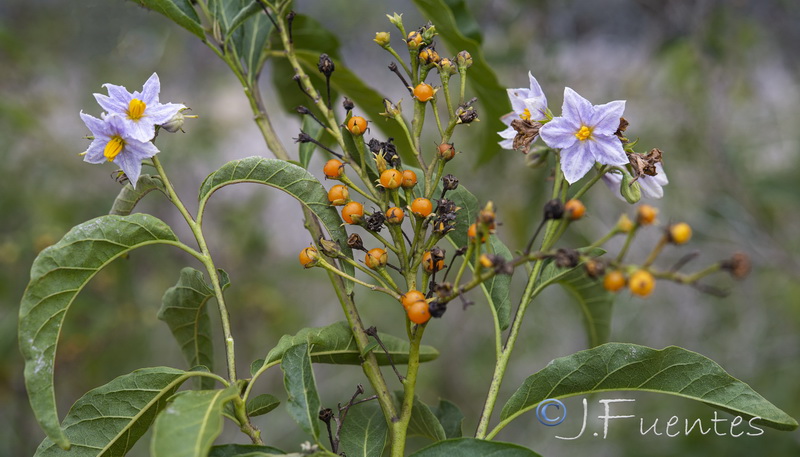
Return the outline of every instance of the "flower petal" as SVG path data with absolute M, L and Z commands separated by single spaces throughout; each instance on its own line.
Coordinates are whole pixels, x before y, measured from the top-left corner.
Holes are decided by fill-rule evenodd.
M 170 103 L 166 104 L 157 104 L 152 107 L 148 106 L 145 112 L 146 117 L 155 125 L 160 125 L 165 123 L 172 119 L 179 111 L 186 108 L 183 104 L 177 104 Z
M 107 161 L 106 156 L 105 158 L 104 153 L 105 147 L 108 142 L 108 138 L 95 138 L 89 146 L 85 153 L 83 157 L 84 162 L 95 164 L 101 164 Z
M 578 128 L 571 119 L 563 117 L 556 117 L 541 127 L 539 134 L 547 145 L 552 148 L 567 148 L 571 147 L 580 140 L 574 135 Z
M 142 118 L 137 121 L 127 121 L 125 130 L 126 136 L 141 142 L 149 142 L 155 137 L 155 127 L 152 121 L 148 118 Z
M 601 105 L 594 105 L 592 115 L 589 123 L 594 126 L 594 132 L 613 134 L 619 128 L 620 120 L 624 112 L 626 102 L 617 100 Z
M 537 98 L 542 97 L 545 107 L 547 104 L 546 98 L 542 88 L 538 82 L 535 77 L 534 78 L 532 74 L 529 70 L 529 83 L 530 87 L 529 94 L 527 98 Z
M 587 142 L 582 142 L 578 141 L 573 147 L 561 149 L 561 168 L 566 180 L 571 184 L 579 180 L 594 166 L 595 161 Z
M 497 133 L 505 140 L 498 142 L 501 148 L 511 150 L 513 150 L 513 139 L 517 136 L 517 131 L 510 127 Z
M 99 105 L 107 112 L 112 113 L 122 114 L 127 113 L 128 105 L 124 103 L 119 100 L 99 93 L 95 93 L 94 96 Z
M 562 117 L 568 118 L 579 124 L 578 127 L 582 125 L 591 125 L 589 122 L 592 116 L 593 110 L 592 104 L 572 89 L 568 87 L 565 87 L 564 94 L 564 100 L 562 106 Z
M 611 135 L 598 135 L 593 133 L 591 140 L 584 141 L 589 147 L 596 161 L 602 164 L 611 165 L 623 166 L 629 163 L 627 156 L 622 147 L 622 144 L 618 137 Z
M 154 104 L 158 104 L 159 100 L 160 85 L 160 81 L 158 75 L 154 72 L 146 82 L 144 83 L 142 93 L 141 92 L 142 101 L 149 106 L 149 105 Z
M 107 89 L 109 95 L 108 96 L 123 104 L 127 108 L 132 98 L 132 94 L 123 86 L 120 86 L 107 83 L 102 86 Z
M 90 130 L 93 136 L 98 137 L 103 137 L 107 138 L 111 136 L 110 132 L 109 127 L 105 121 L 94 117 L 81 111 L 80 116 L 89 130 Z

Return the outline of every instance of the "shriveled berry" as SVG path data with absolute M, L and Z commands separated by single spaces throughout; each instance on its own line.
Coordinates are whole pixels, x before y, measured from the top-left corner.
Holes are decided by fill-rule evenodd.
M 629 280 L 629 288 L 633 294 L 641 297 L 645 297 L 651 294 L 655 286 L 655 280 L 651 273 L 645 270 L 638 270 L 632 274 Z
M 402 179 L 401 186 L 406 189 L 413 188 L 417 183 L 417 177 L 415 172 L 411 170 L 404 170 L 402 173 Z
M 330 179 L 337 179 L 341 177 L 344 171 L 344 167 L 343 163 L 339 160 L 335 159 L 331 159 L 323 166 L 323 171 L 326 177 Z
M 344 206 L 342 210 L 342 218 L 346 223 L 351 224 L 357 224 L 362 218 L 364 214 L 363 206 L 360 202 L 351 201 Z
M 331 204 L 335 206 L 341 206 L 346 204 L 349 199 L 349 192 L 346 186 L 340 184 L 332 187 L 328 192 L 328 198 Z
M 401 186 L 402 182 L 402 173 L 397 170 L 392 168 L 393 169 L 387 169 L 381 173 L 380 180 L 381 185 L 385 188 L 390 189 L 395 189 Z
M 604 278 L 603 283 L 604 288 L 609 291 L 616 292 L 620 290 L 625 287 L 626 283 L 626 279 L 622 272 L 615 270 L 607 273 Z
M 388 254 L 384 249 L 380 248 L 375 248 L 368 251 L 365 258 L 365 263 L 369 268 L 374 269 L 378 268 L 383 267 L 387 264 L 388 258 Z
M 444 267 L 444 261 L 440 259 L 434 264 L 431 252 L 427 251 L 423 254 L 422 261 L 422 265 L 426 272 L 431 273 L 442 270 Z
M 424 218 L 431 214 L 433 209 L 433 206 L 430 200 L 425 198 L 420 197 L 416 199 L 412 202 L 411 207 L 412 213 L 419 217 Z
M 412 289 L 407 292 L 401 296 L 401 303 L 405 309 L 410 306 L 414 303 L 420 301 L 425 301 L 426 299 L 424 294 L 417 290 Z
M 319 254 L 316 248 L 312 246 L 313 247 L 308 247 L 302 250 L 299 255 L 299 260 L 302 266 L 306 268 L 310 268 L 314 266 L 319 258 Z
M 424 324 L 430 320 L 431 316 L 428 303 L 425 301 L 417 301 L 406 308 L 407 313 L 409 320 L 414 323 L 420 325 Z
M 347 129 L 354 135 L 358 136 L 363 135 L 366 131 L 368 124 L 367 120 L 362 117 L 358 116 L 353 116 L 348 120 L 347 125 Z

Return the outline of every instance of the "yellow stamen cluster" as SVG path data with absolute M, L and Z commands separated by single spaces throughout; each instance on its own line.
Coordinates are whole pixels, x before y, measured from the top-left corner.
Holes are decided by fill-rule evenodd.
M 523 120 L 530 121 L 531 119 L 531 114 L 529 110 L 529 109 L 526 108 L 520 116 L 521 119 Z
M 584 125 L 575 133 L 575 135 L 578 139 L 582 141 L 586 140 L 591 136 L 592 132 L 592 130 L 588 127 Z
M 114 160 L 117 155 L 121 152 L 125 145 L 125 141 L 118 135 L 114 135 L 109 141 L 106 145 L 104 149 L 104 155 L 109 162 Z
M 146 104 L 142 101 L 134 98 L 130 101 L 128 111 L 128 118 L 132 120 L 138 120 L 143 117 L 146 108 Z

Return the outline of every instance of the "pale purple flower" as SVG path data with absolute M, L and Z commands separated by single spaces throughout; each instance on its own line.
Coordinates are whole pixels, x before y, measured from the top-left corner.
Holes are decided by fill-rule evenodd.
M 656 163 L 655 168 L 657 173 L 655 176 L 643 175 L 636 181 L 639 185 L 643 196 L 649 198 L 657 199 L 663 197 L 664 192 L 662 187 L 670 183 L 664 171 L 661 163 Z M 611 171 L 603 175 L 602 179 L 606 184 L 620 199 L 625 200 L 622 196 L 619 191 L 622 180 L 622 174 Z
M 99 164 L 109 161 L 120 167 L 128 178 L 132 186 L 135 187 L 141 172 L 141 161 L 152 157 L 160 152 L 151 141 L 140 141 L 129 136 L 126 124 L 122 118 L 116 114 L 105 115 L 100 119 L 81 112 L 80 116 L 92 133 L 94 138 L 84 155 L 84 161 L 93 164 Z
M 125 87 L 109 84 L 102 85 L 108 90 L 108 96 L 95 93 L 95 97 L 100 106 L 110 114 L 116 114 L 123 120 L 130 137 L 143 142 L 152 140 L 155 135 L 155 126 L 167 123 L 179 112 L 187 108 L 182 104 L 175 104 L 171 103 L 163 104 L 159 103 L 160 82 L 157 73 L 154 74 L 145 82 L 141 93 L 137 91 L 130 94 Z
M 565 87 L 562 117 L 556 117 L 542 127 L 539 133 L 543 140 L 549 147 L 561 149 L 561 168 L 567 181 L 571 184 L 579 180 L 594 166 L 595 162 L 608 165 L 624 166 L 629 162 L 619 138 L 614 135 L 620 124 L 620 120 L 625 107 L 625 101 L 614 101 L 601 105 L 593 105 L 570 88 Z
M 513 112 L 506 114 L 501 119 L 509 128 L 497 133 L 504 139 L 498 143 L 504 149 L 514 150 L 513 141 L 518 132 L 511 126 L 511 122 L 516 119 L 521 119 L 531 121 L 544 120 L 547 116 L 547 102 L 546 97 L 541 87 L 529 71 L 529 89 L 521 88 L 510 88 L 506 90 L 512 106 Z

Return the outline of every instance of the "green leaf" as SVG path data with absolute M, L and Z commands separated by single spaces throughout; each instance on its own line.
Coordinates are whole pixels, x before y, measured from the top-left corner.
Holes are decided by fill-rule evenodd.
M 246 405 L 246 412 L 249 417 L 254 417 L 266 414 L 275 409 L 281 402 L 274 396 L 269 394 L 261 394 L 249 400 Z
M 503 130 L 505 126 L 500 120 L 501 116 L 511 111 L 510 103 L 506 94 L 506 89 L 499 84 L 497 77 L 485 59 L 479 42 L 467 37 L 460 31 L 453 12 L 443 0 L 414 0 L 416 7 L 435 25 L 441 39 L 452 53 L 456 53 L 462 50 L 467 50 L 473 58 L 473 64 L 468 71 L 468 85 L 478 98 L 480 119 L 487 124 L 481 126 L 482 136 L 480 141 L 478 159 L 479 163 L 483 163 L 494 156 L 500 149 L 498 145 L 496 132 Z
M 469 241 L 467 235 L 468 227 L 476 221 L 480 209 L 477 198 L 461 184 L 456 189 L 447 193 L 447 198 L 452 200 L 460 209 L 457 213 L 455 229 L 447 235 L 455 247 L 465 246 Z M 481 286 L 495 314 L 500 330 L 504 330 L 510 325 L 511 305 L 509 294 L 512 275 L 497 275 L 485 282 Z M 510 250 L 496 236 L 492 235 L 489 238 L 489 245 L 494 253 L 501 256 L 506 260 L 511 260 L 513 256 Z M 469 269 L 473 269 L 471 263 Z
M 31 271 L 31 279 L 25 291 L 20 305 L 18 335 L 20 348 L 25 361 L 25 382 L 32 408 L 37 419 L 49 438 L 63 448 L 68 448 L 69 442 L 59 426 L 53 382 L 54 364 L 58 339 L 65 316 L 76 296 L 97 272 L 115 259 L 139 247 L 154 244 L 178 244 L 177 238 L 167 224 L 152 216 L 141 214 L 136 214 L 129 216 L 107 215 L 88 221 L 73 228 L 57 243 L 42 251 L 34 261 Z
M 243 35 L 241 39 L 241 58 L 247 71 L 247 77 L 253 83 L 258 79 L 264 63 L 266 56 L 263 52 L 268 42 L 269 35 L 273 27 L 271 21 L 267 18 L 266 14 L 258 14 L 251 17 L 244 23 L 243 30 Z M 232 27 L 236 27 L 237 16 L 233 22 Z M 254 2 L 259 10 L 257 2 Z M 247 11 L 246 7 L 245 9 L 241 11 Z
M 580 307 L 584 319 L 583 321 L 590 347 L 594 347 L 604 343 L 608 342 L 611 329 L 611 320 L 615 294 L 604 289 L 602 278 L 591 278 L 585 272 L 582 261 L 578 266 L 571 268 L 559 268 L 552 259 L 548 259 L 537 282 L 536 287 L 541 289 L 555 283 L 561 285 L 569 294 L 573 296 Z M 592 257 L 599 257 L 606 251 L 598 247 L 591 250 L 579 250 L 584 255 Z
M 412 454 L 411 457 L 448 457 L 452 456 L 467 457 L 483 457 L 487 456 L 496 457 L 540 457 L 539 454 L 521 446 L 515 444 L 493 441 L 488 441 L 471 438 L 458 438 L 439 442 L 422 449 Z
M 189 457 L 206 456 L 209 452 L 213 443 L 222 431 L 223 421 L 222 411 L 225 404 L 237 397 L 239 388 L 236 384 L 223 389 L 217 390 L 184 391 L 174 396 L 167 408 L 158 415 L 154 425 L 150 451 L 152 457 Z
M 204 39 L 204 31 L 196 12 L 189 0 L 132 0 L 140 5 L 162 14 L 200 38 Z
M 215 291 L 204 281 L 202 272 L 189 267 L 182 269 L 177 284 L 166 291 L 162 299 L 162 306 L 157 317 L 168 324 L 173 335 L 177 341 L 190 367 L 201 365 L 213 372 L 213 337 L 210 320 L 206 305 L 208 300 L 215 297 Z M 202 389 L 212 389 L 215 382 L 209 378 L 201 378 L 200 385 Z M 223 271 L 219 270 L 220 282 L 223 289 L 229 285 L 228 275 Z
M 313 436 L 315 442 L 319 442 L 319 433 L 318 418 L 321 403 L 318 395 L 309 352 L 309 345 L 305 343 L 290 348 L 285 351 L 281 363 L 281 367 L 284 373 L 284 386 L 288 395 L 287 404 L 287 409 L 290 415 L 303 429 L 307 433 Z
M 412 410 L 407 433 L 410 436 L 422 436 L 430 439 L 434 441 L 441 441 L 447 438 L 446 434 L 442 425 L 439 421 L 437 417 L 426 404 L 421 401 L 415 395 L 413 403 Z M 394 391 L 395 400 L 399 406 L 403 404 L 404 391 Z
M 228 185 L 245 182 L 263 184 L 277 188 L 287 193 L 295 198 L 317 216 L 328 232 L 333 240 L 338 243 L 343 254 L 352 258 L 352 252 L 347 243 L 347 234 L 342 225 L 342 221 L 338 213 L 329 203 L 326 190 L 318 180 L 304 169 L 300 167 L 278 159 L 269 159 L 261 157 L 250 157 L 229 162 L 207 177 L 201 186 L 199 194 L 200 205 L 203 209 L 208 199 L 216 190 Z M 341 267 L 347 274 L 354 275 L 354 268 L 350 265 L 345 263 Z
M 90 391 L 77 400 L 68 413 L 63 423 L 64 433 L 72 444 L 70 451 L 63 450 L 48 438 L 44 439 L 35 453 L 35 457 L 52 457 L 57 456 L 70 457 L 121 456 L 128 452 L 142 435 L 147 431 L 156 416 L 166 405 L 166 401 L 180 386 L 189 377 L 202 375 L 196 372 L 186 372 L 166 367 L 143 368 L 119 377 L 104 385 Z
M 268 354 L 263 363 L 272 363 L 282 359 L 287 349 L 300 344 L 307 343 L 311 345 L 311 362 L 318 363 L 361 365 L 361 356 L 354 337 L 346 321 L 340 321 L 324 327 L 302 329 L 295 335 L 283 335 L 278 343 Z M 379 336 L 392 358 L 395 364 L 408 364 L 409 342 L 406 340 L 379 332 Z M 438 351 L 431 346 L 423 345 L 420 348 L 420 361 L 424 362 L 432 360 L 438 357 Z M 376 349 L 374 353 L 380 365 L 389 365 L 388 359 L 385 352 L 381 349 Z
M 302 130 L 313 138 L 319 141 L 323 133 L 323 127 L 311 118 L 311 117 L 307 115 L 303 117 L 302 124 Z M 311 158 L 317 146 L 312 142 L 308 142 L 299 144 L 299 158 L 301 166 L 305 169 L 308 169 Z
M 362 456 L 367 457 L 378 457 L 382 454 L 388 438 L 388 427 L 380 406 L 373 402 L 366 402 L 351 407 L 346 414 L 346 418 L 339 433 L 340 443 L 339 451 L 348 457 Z
M 746 384 L 732 377 L 713 361 L 697 353 L 678 347 L 672 346 L 659 350 L 627 343 L 609 343 L 554 360 L 542 370 L 527 378 L 521 387 L 511 397 L 502 410 L 501 419 L 503 423 L 509 422 L 521 414 L 532 409 L 540 402 L 546 399 L 567 397 L 605 391 L 643 391 L 669 394 L 700 401 L 718 409 L 746 417 L 761 417 L 756 423 L 782 430 L 795 430 L 798 426 L 797 421 L 762 397 Z
M 270 455 L 283 455 L 286 453 L 278 449 L 269 446 L 255 445 L 227 444 L 225 445 L 218 445 L 212 447 L 208 457 L 266 457 Z
M 444 0 L 444 1 L 450 9 L 455 19 L 459 31 L 468 38 L 480 44 L 483 42 L 483 38 L 480 26 L 470 11 L 465 0 Z
M 464 417 L 463 413 L 460 410 L 454 403 L 444 399 L 440 399 L 438 407 L 430 408 L 439 421 L 442 426 L 446 436 L 448 439 L 455 438 L 460 438 L 462 435 L 462 424 Z
M 160 177 L 156 176 L 151 176 L 146 174 L 140 176 L 135 190 L 129 182 L 124 186 L 116 198 L 108 214 L 125 216 L 130 214 L 138 202 L 146 195 L 154 190 L 158 190 L 166 195 L 166 190 Z
M 240 9 L 233 18 L 230 24 L 229 28 L 228 33 L 231 33 L 243 24 L 255 14 L 262 11 L 259 1 L 255 0 L 250 0 L 249 3 L 243 2 L 248 4 L 241 9 Z

